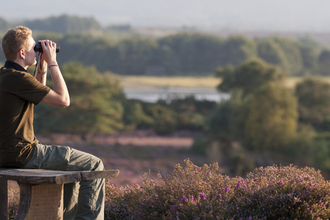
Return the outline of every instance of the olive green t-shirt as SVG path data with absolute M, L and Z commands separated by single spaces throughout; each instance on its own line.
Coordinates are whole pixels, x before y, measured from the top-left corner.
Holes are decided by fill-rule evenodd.
M 50 88 L 40 83 L 37 79 L 27 72 L 19 65 L 10 61 L 6 61 L 5 67 L 0 70 L 0 167 L 22 167 L 27 164 L 31 157 L 38 142 L 34 134 L 33 123 L 34 105 L 37 105 L 50 90 Z

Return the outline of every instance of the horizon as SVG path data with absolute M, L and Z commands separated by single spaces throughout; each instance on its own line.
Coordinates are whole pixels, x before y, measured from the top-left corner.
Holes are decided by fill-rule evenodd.
M 229 2 L 222 0 L 208 0 L 204 1 L 196 0 L 169 0 L 165 2 L 160 2 L 152 0 L 140 0 L 138 3 L 133 0 L 127 0 L 119 2 L 100 0 L 95 0 L 92 2 L 88 0 L 73 0 L 69 1 L 59 0 L 52 4 L 38 0 L 31 0 L 27 2 L 22 0 L 18 0 L 13 3 L 6 4 L 6 10 L 2 11 L 1 17 L 10 22 L 16 22 L 26 20 L 32 20 L 46 18 L 54 16 L 66 15 L 84 17 L 92 17 L 96 20 L 104 27 L 112 25 L 130 25 L 137 28 L 175 28 L 186 27 L 202 29 L 216 29 L 246 31 L 266 31 L 319 32 L 330 31 L 330 16 L 328 16 L 327 6 L 330 6 L 330 2 L 326 0 L 318 0 L 316 5 L 315 1 L 307 0 L 279 0 L 275 1 L 255 0 L 248 2 L 244 0 L 234 0 Z

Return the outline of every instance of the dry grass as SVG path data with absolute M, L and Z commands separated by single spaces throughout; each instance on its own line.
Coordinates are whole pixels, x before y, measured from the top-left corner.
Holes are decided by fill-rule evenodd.
M 287 79 L 286 82 L 285 82 L 288 87 L 293 88 L 294 88 L 295 85 L 300 82 L 304 79 L 306 78 L 303 77 L 291 77 Z M 330 77 L 315 76 L 311 78 L 313 78 L 318 79 L 324 82 L 326 82 L 330 84 Z
M 136 88 L 159 87 L 178 87 L 201 88 L 213 88 L 217 86 L 221 81 L 219 78 L 211 77 L 182 77 L 184 76 L 176 77 L 165 77 L 145 76 L 122 76 L 120 77 L 121 81 L 121 85 L 125 88 Z
M 160 87 L 177 87 L 200 88 L 214 88 L 221 83 L 221 79 L 214 77 L 186 77 L 182 76 L 174 77 L 167 77 L 145 76 L 120 76 L 121 84 L 123 88 L 137 88 Z M 288 87 L 292 88 L 298 83 L 302 81 L 305 77 L 290 77 L 284 82 Z M 318 76 L 317 78 L 323 81 L 330 83 L 330 77 L 324 77 Z

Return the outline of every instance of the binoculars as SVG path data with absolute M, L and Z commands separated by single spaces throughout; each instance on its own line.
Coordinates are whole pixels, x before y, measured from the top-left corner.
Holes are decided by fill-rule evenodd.
M 42 47 L 41 42 L 37 42 L 34 48 L 34 51 L 41 53 L 43 52 L 43 48 Z M 60 46 L 58 45 L 56 45 L 56 53 L 58 53 L 60 49 Z

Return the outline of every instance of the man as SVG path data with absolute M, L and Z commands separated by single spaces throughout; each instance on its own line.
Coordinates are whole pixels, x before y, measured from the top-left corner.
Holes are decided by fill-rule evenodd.
M 40 144 L 34 135 L 33 124 L 33 107 L 41 102 L 53 106 L 64 108 L 70 106 L 70 99 L 68 90 L 56 59 L 56 43 L 49 40 L 40 40 L 44 52 L 38 56 L 40 64 L 37 68 L 36 78 L 26 71 L 28 67 L 36 64 L 35 42 L 32 37 L 32 31 L 26 27 L 20 26 L 10 30 L 3 36 L 2 43 L 2 48 L 6 61 L 4 66 L 0 71 L 0 167 L 10 167 L 32 169 L 45 169 L 75 171 L 82 170 L 105 170 L 101 160 L 93 155 L 76 150 L 66 146 L 52 146 Z M 83 181 L 79 183 L 65 184 L 64 191 L 64 219 L 72 220 L 73 219 L 99 220 L 104 219 L 104 179 L 95 179 L 97 180 Z M 47 64 L 53 81 L 53 90 L 46 86 Z

